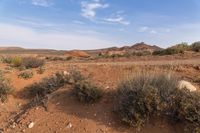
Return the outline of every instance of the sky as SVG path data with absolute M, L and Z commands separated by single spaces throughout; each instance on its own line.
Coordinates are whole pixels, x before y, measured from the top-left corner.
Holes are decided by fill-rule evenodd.
M 196 41 L 200 41 L 200 0 L 0 0 L 0 46 L 17 46 L 27 48 L 63 49 L 67 50 L 76 49 L 93 49 L 117 46 L 132 45 L 138 42 L 143 42 L 154 45 L 157 45 L 164 48 L 178 43 L 185 42 L 191 43 Z

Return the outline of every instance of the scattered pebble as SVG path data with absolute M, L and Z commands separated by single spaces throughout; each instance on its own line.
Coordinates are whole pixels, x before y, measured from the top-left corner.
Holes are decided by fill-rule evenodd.
M 31 122 L 28 126 L 28 128 L 33 128 L 34 124 L 34 122 Z
M 70 128 L 72 128 L 72 125 L 70 121 L 67 125 L 68 130 Z

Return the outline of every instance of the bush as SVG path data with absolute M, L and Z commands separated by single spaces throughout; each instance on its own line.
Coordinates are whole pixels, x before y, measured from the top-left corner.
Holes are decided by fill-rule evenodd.
M 23 58 L 23 59 L 22 63 L 23 61 L 22 65 L 26 67 L 27 69 L 30 68 L 37 68 L 44 65 L 44 60 L 35 58 L 33 57 L 27 57 Z
M 12 88 L 9 84 L 9 82 L 5 80 L 2 76 L 1 74 L 0 76 L 0 98 L 1 102 L 5 102 L 6 101 L 9 94 L 11 94 L 12 90 Z
M 12 60 L 12 57 L 2 57 L 2 62 L 4 63 L 11 64 Z
M 151 118 L 157 116 L 162 115 L 163 117 L 167 117 L 174 122 L 178 122 L 185 123 L 186 125 L 185 131 L 192 132 L 200 132 L 200 92 L 191 92 L 185 89 L 181 90 L 177 89 L 178 83 L 178 79 L 169 75 L 165 74 L 148 74 L 144 73 L 139 75 L 134 78 L 131 78 L 126 81 L 122 82 L 118 87 L 118 97 L 119 101 L 116 107 L 116 113 L 120 116 L 121 120 L 139 129 Z
M 44 78 L 41 82 L 37 83 L 35 83 L 25 88 L 29 93 L 28 95 L 32 97 L 45 97 L 46 95 L 51 93 L 55 91 L 66 84 L 67 83 L 69 82 L 69 78 L 71 78 L 67 75 L 62 74 L 64 73 L 56 73 L 55 75 L 49 78 Z
M 200 42 L 196 42 L 191 45 L 191 49 L 196 52 L 200 52 Z
M 200 132 L 200 92 L 191 92 L 188 90 L 184 89 L 182 90 L 178 90 L 174 95 L 175 100 L 173 108 L 172 107 L 174 114 L 173 113 L 173 118 L 177 121 L 182 121 L 186 123 L 186 127 L 185 130 L 189 132 Z
M 22 64 L 22 58 L 20 57 L 13 57 L 11 60 L 11 65 L 14 67 L 20 67 Z
M 118 86 L 119 104 L 117 107 L 116 111 L 119 116 L 120 116 L 121 120 L 139 129 L 154 115 L 158 115 L 163 112 L 164 108 L 166 108 L 165 105 L 170 102 L 169 100 L 170 96 L 174 90 L 175 90 L 177 85 L 177 81 L 176 78 L 171 77 L 167 75 L 161 74 L 160 75 L 154 74 L 146 74 L 144 73 L 139 75 L 135 78 L 128 79 L 128 80 L 123 82 Z
M 93 103 L 97 101 L 102 97 L 102 93 L 101 89 L 91 83 L 91 82 L 84 80 L 81 81 L 76 83 L 74 87 L 74 93 L 77 97 L 79 100 L 79 101 L 87 103 Z
M 175 54 L 184 53 L 184 51 L 191 49 L 190 48 L 187 43 L 180 43 L 182 44 L 178 44 L 176 45 L 163 50 L 155 51 L 154 50 L 153 55 L 171 55 Z
M 38 74 L 43 74 L 45 72 L 45 68 L 41 66 L 40 66 L 38 70 L 37 71 Z
M 28 79 L 32 78 L 33 76 L 33 72 L 31 71 L 23 71 L 25 72 L 21 72 L 18 76 L 19 78 Z

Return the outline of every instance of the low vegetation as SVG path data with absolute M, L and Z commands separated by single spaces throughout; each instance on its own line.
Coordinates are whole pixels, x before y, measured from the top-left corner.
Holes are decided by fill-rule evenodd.
M 69 83 L 69 78 L 70 78 L 69 76 L 62 73 L 57 73 L 51 77 L 43 79 L 41 82 L 37 83 L 35 83 L 25 88 L 25 91 L 26 89 L 29 93 L 27 94 L 32 97 L 44 97 L 49 94 L 55 91 L 66 84 Z
M 33 72 L 28 70 L 26 71 L 21 72 L 18 76 L 19 78 L 28 79 L 29 79 L 33 77 Z
M 90 82 L 86 80 L 84 80 L 77 82 L 74 86 L 74 92 L 77 97 L 79 100 L 80 101 L 86 103 L 93 103 L 99 100 L 102 96 L 102 94 L 103 94 L 101 89 L 95 85 Z
M 131 78 L 126 81 L 122 82 L 118 87 L 118 97 L 119 101 L 117 105 L 115 110 L 121 119 L 123 121 L 134 127 L 140 129 L 152 118 L 157 117 L 161 115 L 170 118 L 172 121 L 186 123 L 187 127 L 185 130 L 192 132 L 200 132 L 199 128 L 200 126 L 200 103 L 199 105 L 200 93 L 198 92 L 191 92 L 188 90 L 181 90 L 177 89 L 178 82 L 177 78 L 168 74 L 151 74 L 143 73 L 139 75 L 138 74 L 135 78 Z
M 23 60 L 22 65 L 26 67 L 27 69 L 30 68 L 36 68 L 40 67 L 44 65 L 44 60 L 38 59 L 34 57 L 27 57 L 23 58 Z
M 40 66 L 37 71 L 38 74 L 43 74 L 45 72 L 45 68 L 41 66 Z
M 44 60 L 33 57 L 23 57 L 25 58 L 21 57 L 16 57 L 18 56 L 14 57 L 11 57 L 7 56 L 9 57 L 4 57 L 2 58 L 2 62 L 5 63 L 9 64 L 14 67 L 29 69 L 30 68 L 36 68 L 40 67 L 44 65 Z
M 1 102 L 5 102 L 6 101 L 9 94 L 11 94 L 13 89 L 12 88 L 7 80 L 5 79 L 4 78 L 1 74 L 0 77 L 0 100 Z
M 200 42 L 196 42 L 194 43 L 190 45 L 189 45 L 186 43 L 177 44 L 177 45 L 170 47 L 169 48 L 157 51 L 155 51 L 154 50 L 153 55 L 171 55 L 175 54 L 184 53 L 185 51 L 189 51 L 200 52 Z

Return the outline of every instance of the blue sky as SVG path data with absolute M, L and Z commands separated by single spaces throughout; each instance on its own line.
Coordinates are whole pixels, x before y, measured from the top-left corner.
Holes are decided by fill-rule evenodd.
M 19 46 L 27 48 L 42 48 L 65 49 L 91 49 L 115 46 L 131 45 L 137 42 L 144 42 L 158 46 L 165 47 L 182 42 L 189 42 L 189 43 L 200 40 L 200 0 L 0 0 L 0 46 Z

